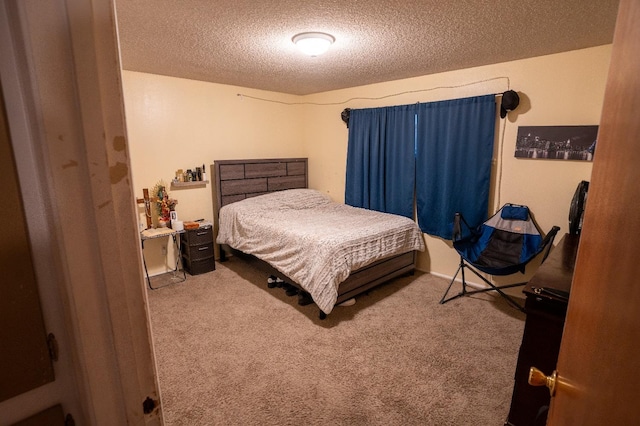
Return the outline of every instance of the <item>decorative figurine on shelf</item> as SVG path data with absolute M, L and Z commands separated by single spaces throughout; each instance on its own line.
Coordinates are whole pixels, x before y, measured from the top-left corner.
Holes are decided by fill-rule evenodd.
M 154 198 L 159 227 L 167 227 L 170 223 L 170 212 L 175 210 L 175 207 L 178 201 L 170 198 L 165 184 L 161 179 L 154 187 L 152 193 Z

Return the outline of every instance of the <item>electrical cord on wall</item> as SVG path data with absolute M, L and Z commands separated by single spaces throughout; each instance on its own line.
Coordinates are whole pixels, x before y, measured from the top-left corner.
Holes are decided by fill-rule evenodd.
M 499 80 L 507 80 L 507 90 L 510 90 L 510 81 L 508 76 L 501 76 L 499 77 L 494 77 L 456 85 L 448 86 L 440 86 L 429 88 L 404 91 L 390 94 L 378 97 L 356 97 L 350 98 L 344 101 L 323 103 L 309 102 L 287 102 L 253 96 L 240 93 L 237 94 L 238 97 L 244 98 L 287 105 L 305 105 L 328 106 L 343 105 L 356 100 L 380 100 L 392 97 L 415 93 L 421 93 L 441 89 L 455 89 L 482 83 Z M 497 93 L 499 96 L 501 93 Z
M 344 101 L 323 103 L 311 102 L 287 102 L 264 98 L 239 93 L 236 95 L 242 99 L 247 98 L 249 99 L 286 105 L 303 105 L 330 106 L 343 105 L 356 100 L 380 100 L 392 97 L 416 93 L 422 93 L 442 89 L 455 89 L 500 80 L 505 80 L 507 84 L 507 90 L 510 90 L 510 78 L 507 76 L 500 76 L 449 86 L 440 86 L 422 89 L 411 90 L 394 93 L 378 97 L 353 97 Z M 506 127 L 507 118 L 505 117 L 502 124 L 498 141 L 499 142 L 496 184 L 496 198 L 494 211 L 497 211 L 501 206 L 501 190 L 502 184 L 503 160 L 504 138 Z M 496 93 L 496 96 L 502 95 L 502 93 Z
M 506 123 L 509 117 L 505 117 L 502 121 L 501 129 L 498 141 L 499 143 L 498 152 L 498 160 L 496 182 L 496 202 L 494 212 L 498 210 L 501 206 L 501 191 L 503 162 L 503 158 L 504 138 L 506 127 Z

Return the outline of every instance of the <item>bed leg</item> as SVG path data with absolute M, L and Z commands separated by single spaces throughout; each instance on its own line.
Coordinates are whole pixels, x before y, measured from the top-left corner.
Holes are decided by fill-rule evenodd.
M 325 320 L 327 316 L 326 312 L 325 314 L 321 309 L 318 316 L 320 320 Z

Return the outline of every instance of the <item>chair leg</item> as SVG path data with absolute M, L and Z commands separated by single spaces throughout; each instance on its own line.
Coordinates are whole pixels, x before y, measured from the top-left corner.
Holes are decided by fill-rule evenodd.
M 497 286 L 492 283 L 483 276 L 477 271 L 473 268 L 467 265 L 467 268 L 486 283 L 489 287 L 482 289 L 477 289 L 466 293 L 469 294 L 474 294 L 481 293 L 489 291 L 496 291 L 510 304 L 515 308 L 523 312 L 524 312 L 524 308 L 511 297 L 501 290 L 505 289 L 525 285 L 526 282 L 521 283 L 509 284 L 501 286 Z
M 524 313 L 524 308 L 511 297 L 504 292 L 503 289 L 525 285 L 527 283 L 521 283 L 509 284 L 501 286 L 497 286 L 492 283 L 473 268 L 465 263 L 462 258 L 460 264 L 444 295 L 440 301 L 440 305 L 449 301 L 463 296 L 492 291 L 497 291 L 510 305 Z M 489 287 L 470 291 L 466 289 L 467 284 L 466 283 L 464 271 L 465 268 L 467 268 L 478 277 L 484 281 Z M 447 299 L 446 297 L 455 280 L 456 277 L 461 270 L 462 272 L 462 288 L 461 292 Z
M 465 265 L 462 258 L 460 264 L 449 285 L 446 290 L 439 303 L 442 304 L 462 296 L 466 294 L 466 284 L 465 280 L 464 269 Z M 446 297 L 455 281 L 456 277 L 461 271 L 462 275 L 462 291 L 458 294 L 451 297 L 447 299 Z

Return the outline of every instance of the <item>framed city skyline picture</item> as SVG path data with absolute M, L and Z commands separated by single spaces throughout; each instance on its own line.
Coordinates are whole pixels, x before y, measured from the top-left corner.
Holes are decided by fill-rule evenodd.
M 592 161 L 595 150 L 598 130 L 598 125 L 578 125 L 576 126 L 519 126 L 517 136 L 515 154 L 516 158 Z

